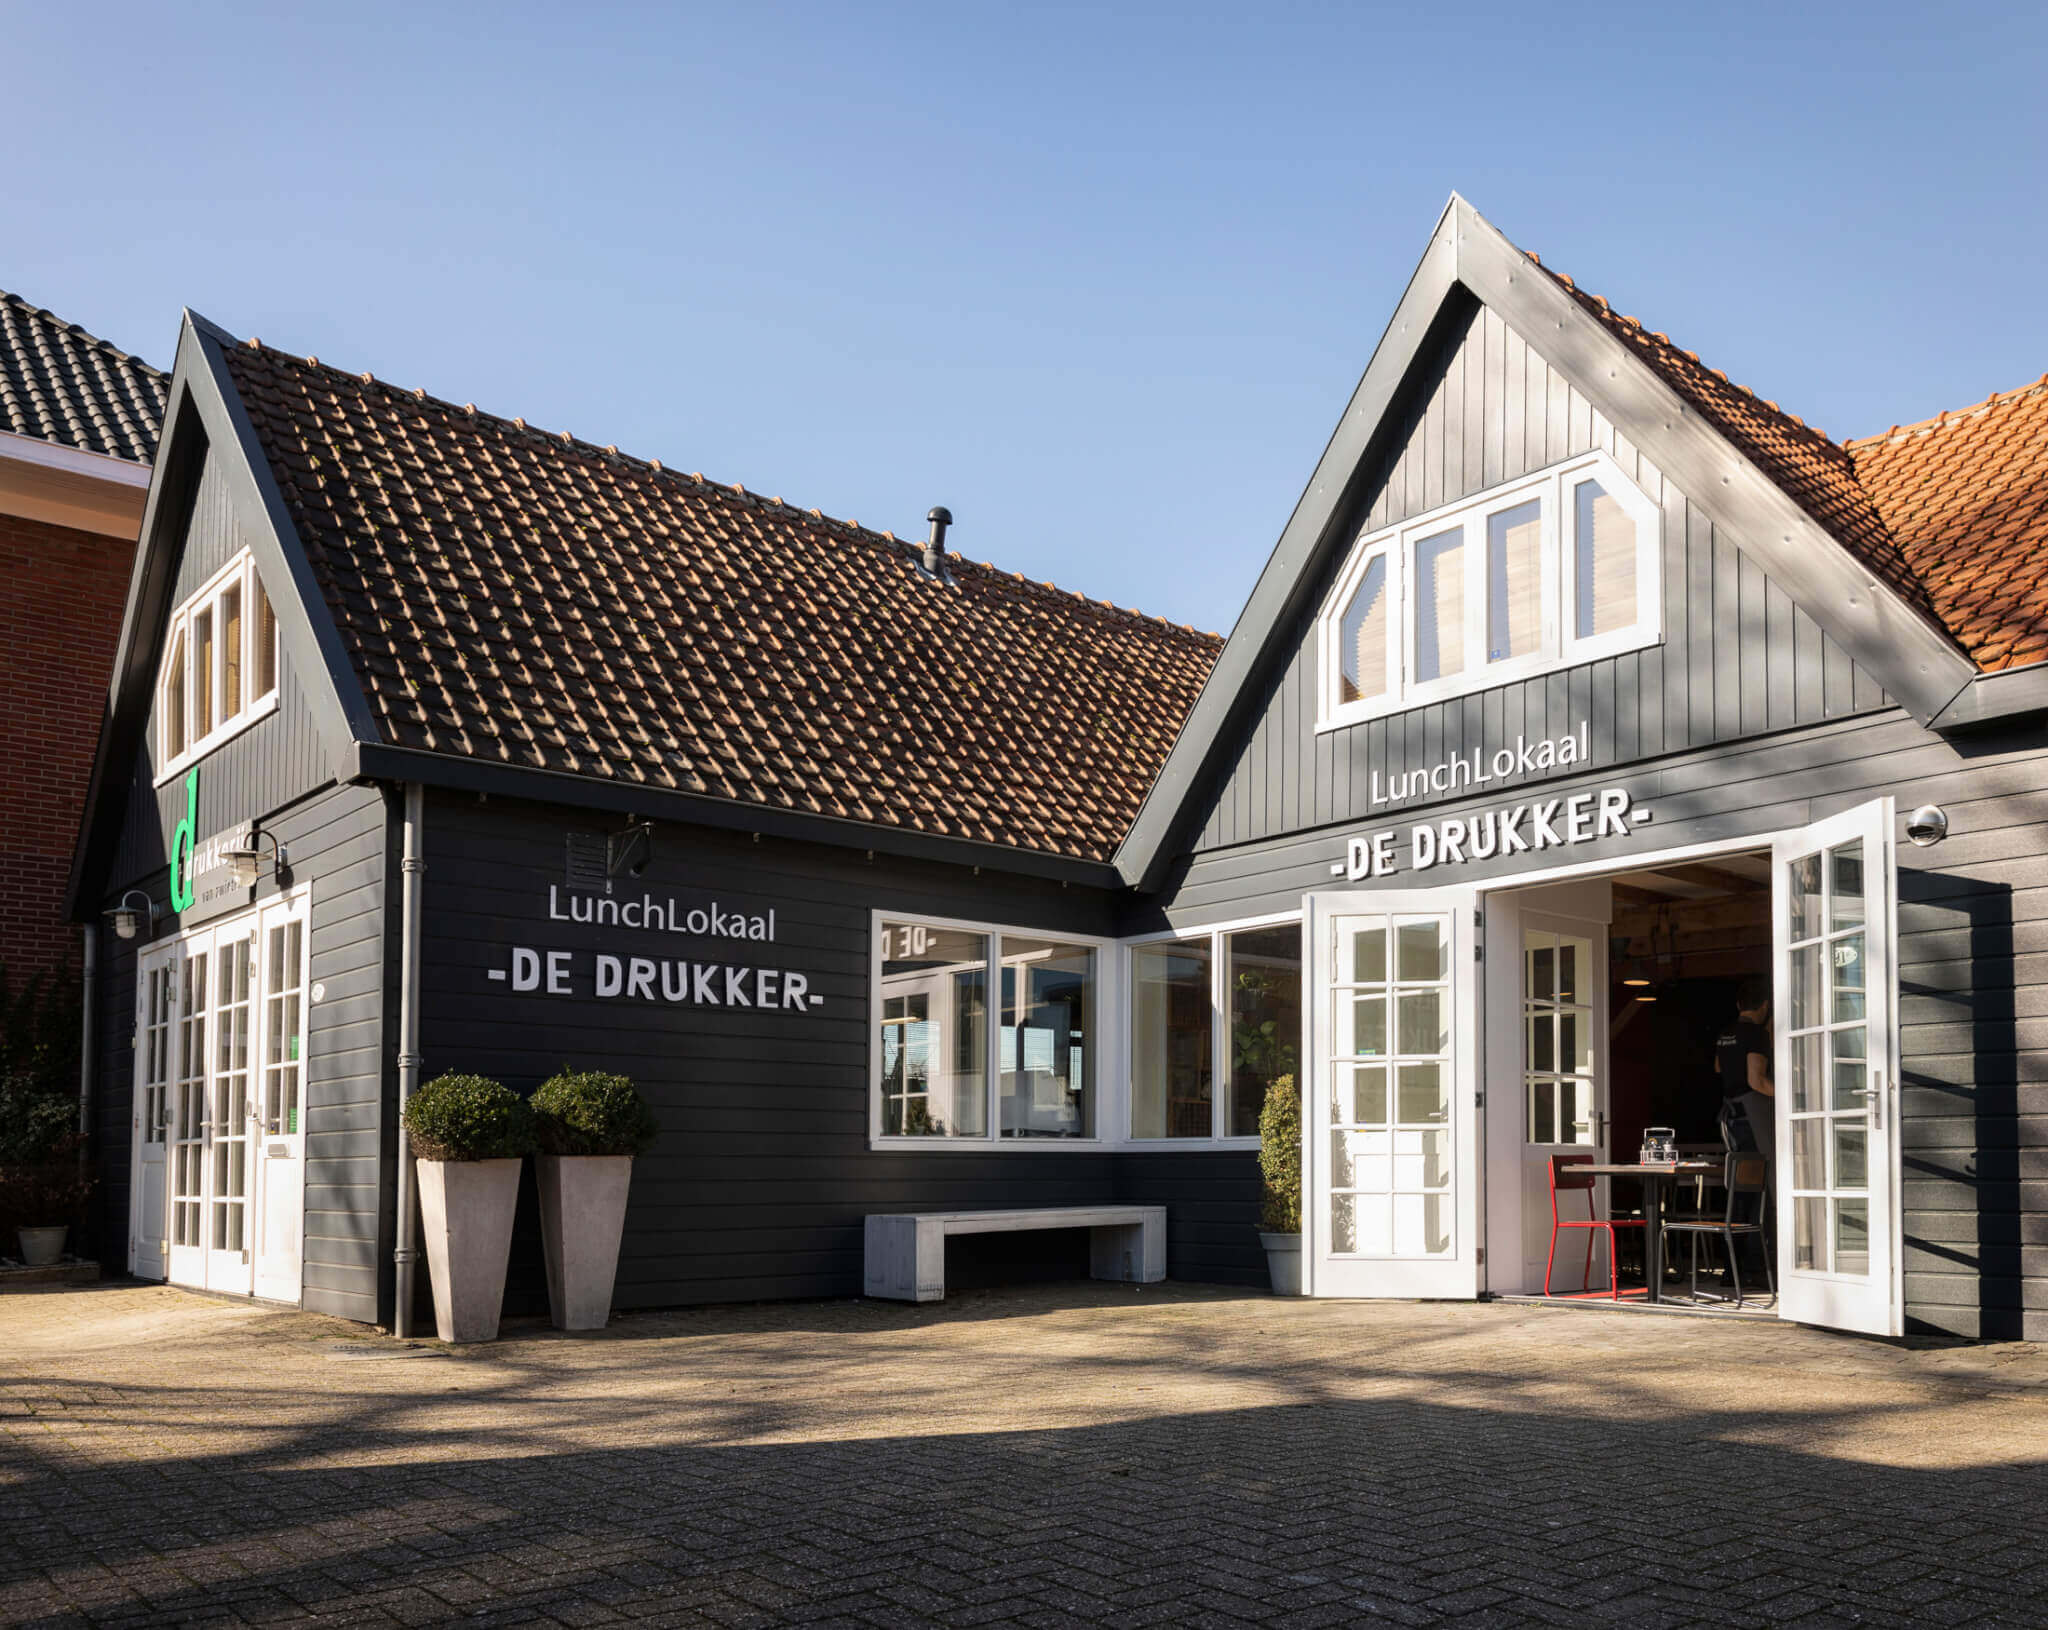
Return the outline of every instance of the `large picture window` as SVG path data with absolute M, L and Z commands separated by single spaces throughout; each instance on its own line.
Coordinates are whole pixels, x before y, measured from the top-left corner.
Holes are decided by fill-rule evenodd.
M 1590 455 L 1361 538 L 1319 619 L 1320 728 L 1329 728 L 1655 643 L 1661 638 L 1660 513 L 1605 454 Z
M 1094 1140 L 1100 1091 L 1096 1078 L 1098 968 L 1104 948 L 1094 943 L 905 917 L 880 919 L 877 925 L 876 1137 L 884 1140 Z M 992 993 L 997 1005 L 997 1023 L 988 1018 Z
M 156 694 L 157 780 L 162 782 L 275 708 L 278 688 L 277 624 L 273 608 L 249 556 L 245 551 L 178 607 L 169 618 Z

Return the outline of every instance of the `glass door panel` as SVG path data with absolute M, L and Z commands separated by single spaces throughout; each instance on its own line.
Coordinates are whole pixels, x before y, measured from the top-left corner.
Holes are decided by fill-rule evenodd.
M 137 1033 L 136 1084 L 131 1124 L 135 1150 L 135 1177 L 131 1188 L 130 1269 L 139 1279 L 165 1278 L 168 1245 L 167 1182 L 179 970 L 175 955 L 164 954 L 138 968 L 140 986 Z
M 176 995 L 176 1015 L 170 1040 L 173 1073 L 170 1080 L 171 1118 L 169 1137 L 170 1190 L 169 1278 L 176 1283 L 205 1286 L 204 1212 L 206 1188 L 206 1152 L 209 1130 L 207 1097 L 210 957 L 201 940 L 173 962 Z
M 1896 1072 L 1891 1068 L 1894 983 L 1890 938 L 1892 865 L 1890 800 L 1880 800 L 1809 828 L 1775 845 L 1776 1065 L 1781 1306 L 1786 1318 L 1893 1336 L 1902 1330 L 1896 1242 Z
M 253 935 L 241 933 L 219 938 L 213 953 L 214 1010 L 211 1078 L 208 1089 L 210 1130 L 206 1201 L 207 1287 L 247 1294 L 251 1285 L 249 1206 L 251 1179 L 251 1052 Z
M 301 1298 L 304 1188 L 306 1033 L 306 906 L 303 898 L 267 908 L 262 917 L 257 960 L 261 1005 L 257 1051 L 261 1077 L 255 1096 L 260 1120 L 254 1139 L 260 1152 L 256 1162 L 254 1295 L 268 1299 L 296 1303 Z

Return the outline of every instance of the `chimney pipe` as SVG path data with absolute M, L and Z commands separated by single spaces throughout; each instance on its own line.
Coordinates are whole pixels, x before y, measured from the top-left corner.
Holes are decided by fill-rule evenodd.
M 931 527 L 929 539 L 922 552 L 922 566 L 927 573 L 938 577 L 942 568 L 944 544 L 947 528 L 954 522 L 951 512 L 943 506 L 936 506 L 930 510 L 927 517 Z

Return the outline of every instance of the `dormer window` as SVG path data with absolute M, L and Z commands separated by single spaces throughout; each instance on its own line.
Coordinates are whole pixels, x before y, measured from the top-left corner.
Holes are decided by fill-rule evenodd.
M 278 687 L 278 634 L 274 611 L 248 553 L 244 552 L 176 608 L 169 620 L 156 696 L 157 779 L 163 781 L 276 708 Z
M 1319 728 L 1331 728 L 1657 643 L 1661 639 L 1660 512 L 1603 453 L 1578 459 L 1361 538 L 1318 622 L 1322 679 Z

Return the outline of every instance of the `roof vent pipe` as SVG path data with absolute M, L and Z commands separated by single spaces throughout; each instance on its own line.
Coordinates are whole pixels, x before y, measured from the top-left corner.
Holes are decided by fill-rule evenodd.
M 927 517 L 931 527 L 930 535 L 922 553 L 922 567 L 928 573 L 937 577 L 941 571 L 946 531 L 953 521 L 952 513 L 943 506 L 936 506 L 930 510 Z

